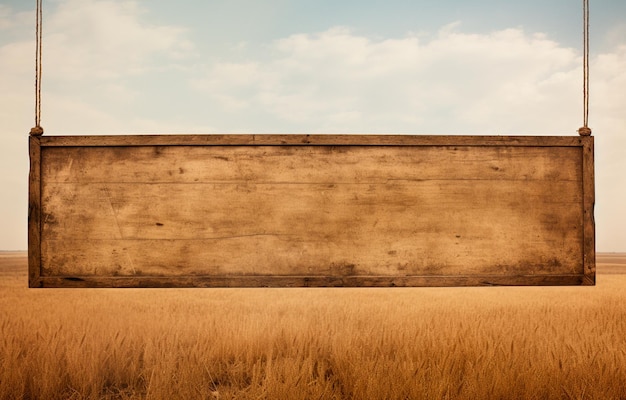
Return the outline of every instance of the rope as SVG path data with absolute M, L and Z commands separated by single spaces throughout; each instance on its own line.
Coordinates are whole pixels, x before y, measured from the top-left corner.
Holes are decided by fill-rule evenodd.
M 582 136 L 590 136 L 592 132 L 588 126 L 589 106 L 589 5 L 588 0 L 583 0 L 583 127 L 579 128 L 578 133 Z
M 36 136 L 42 135 L 44 131 L 40 124 L 41 120 L 41 92 L 42 70 L 42 0 L 37 0 L 36 7 L 36 28 L 35 73 L 35 127 L 31 128 L 30 134 Z

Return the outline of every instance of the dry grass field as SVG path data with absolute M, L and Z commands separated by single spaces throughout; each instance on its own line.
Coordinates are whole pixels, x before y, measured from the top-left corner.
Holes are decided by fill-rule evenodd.
M 25 254 L 3 253 L 0 257 L 0 399 L 458 399 L 626 399 L 626 274 L 626 255 L 600 255 L 596 287 L 431 288 L 350 289 L 27 289 Z

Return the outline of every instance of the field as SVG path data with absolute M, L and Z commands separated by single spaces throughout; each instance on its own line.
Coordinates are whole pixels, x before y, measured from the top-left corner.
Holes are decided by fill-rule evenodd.
M 23 253 L 0 253 L 0 399 L 349 399 L 626 399 L 626 254 L 600 255 L 596 287 L 429 288 L 359 289 L 27 289 L 26 259 Z

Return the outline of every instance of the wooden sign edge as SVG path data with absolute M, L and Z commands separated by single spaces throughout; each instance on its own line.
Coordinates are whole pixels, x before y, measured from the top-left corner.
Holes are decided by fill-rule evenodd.
M 194 146 L 229 145 L 233 146 L 288 145 L 306 145 L 385 146 L 506 146 L 554 147 L 582 147 L 589 142 L 593 142 L 593 137 L 569 136 L 479 136 L 449 135 L 359 135 L 343 134 L 339 135 L 323 134 L 306 135 L 296 134 L 287 135 L 267 134 L 252 135 L 248 134 L 229 134 L 225 135 L 120 135 L 86 136 L 39 136 L 40 145 L 44 147 L 89 146 L 99 147 L 104 146 Z
M 363 276 L 257 276 L 252 275 L 240 276 L 192 276 L 158 277 L 151 276 L 139 277 L 100 277 L 88 276 L 80 277 L 76 276 L 68 277 L 40 277 L 40 287 L 53 288 L 206 288 L 257 288 L 261 287 L 284 288 L 324 287 L 435 287 L 494 286 L 546 286 L 585 285 L 585 278 L 578 274 L 562 274 L 558 275 L 470 275 L 448 276 L 375 276 L 371 275 Z
M 582 145 L 583 157 L 582 169 L 583 189 L 583 263 L 584 285 L 595 285 L 596 279 L 596 263 L 595 218 L 594 214 L 595 202 L 595 181 L 594 158 L 594 139 L 592 136 L 580 137 Z
M 554 286 L 577 285 L 596 285 L 596 262 L 594 209 L 595 201 L 594 150 L 594 137 L 573 136 L 454 136 L 413 135 L 121 135 L 117 136 L 59 136 L 29 137 L 30 172 L 29 177 L 28 242 L 29 288 L 102 287 L 318 287 L 353 287 L 484 286 L 514 286 L 543 285 Z M 177 146 L 194 145 L 204 146 L 219 145 L 248 146 L 271 145 L 323 145 L 422 146 L 516 146 L 539 147 L 580 147 L 583 153 L 582 173 L 583 185 L 583 274 L 551 275 L 477 276 L 447 276 L 367 277 L 347 276 L 337 277 L 299 276 L 173 277 L 41 277 L 41 147 L 88 146 Z
M 41 179 L 41 146 L 40 137 L 29 136 L 29 152 L 30 162 L 29 181 L 28 204 L 28 245 L 29 287 L 41 287 L 43 282 L 40 276 L 41 272 Z

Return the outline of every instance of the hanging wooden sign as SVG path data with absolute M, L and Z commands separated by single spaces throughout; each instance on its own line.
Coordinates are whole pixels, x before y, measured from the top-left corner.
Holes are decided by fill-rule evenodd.
M 595 279 L 593 137 L 546 137 L 302 135 L 218 135 L 166 136 L 90 136 L 78 137 L 30 136 L 29 262 L 31 287 L 227 287 L 546 285 L 594 285 Z

